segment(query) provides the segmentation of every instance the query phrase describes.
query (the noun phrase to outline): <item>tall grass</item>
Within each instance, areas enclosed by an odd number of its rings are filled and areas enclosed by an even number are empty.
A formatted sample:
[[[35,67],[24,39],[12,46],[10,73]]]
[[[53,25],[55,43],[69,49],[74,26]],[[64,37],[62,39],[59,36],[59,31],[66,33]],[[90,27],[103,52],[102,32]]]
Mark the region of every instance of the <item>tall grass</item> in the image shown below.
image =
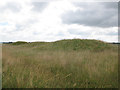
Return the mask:
[[[118,86],[118,57],[117,48],[116,46],[107,44],[103,42],[97,41],[89,41],[83,40],[82,43],[78,40],[65,40],[61,41],[47,43],[41,42],[21,44],[20,45],[16,44],[17,45],[9,44],[11,45],[4,44],[3,47],[3,53],[2,51],[3,57],[2,59],[3,63],[3,88],[117,88]],[[81,47],[83,44],[84,48]],[[94,43],[98,44],[96,45],[96,47]]]

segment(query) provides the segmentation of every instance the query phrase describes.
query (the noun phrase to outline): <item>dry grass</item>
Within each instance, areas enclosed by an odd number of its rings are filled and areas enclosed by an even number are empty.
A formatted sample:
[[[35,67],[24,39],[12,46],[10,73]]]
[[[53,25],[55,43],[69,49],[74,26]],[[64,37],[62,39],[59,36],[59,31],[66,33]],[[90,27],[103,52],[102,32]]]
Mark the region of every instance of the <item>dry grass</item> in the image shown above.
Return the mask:
[[[3,45],[3,50],[2,55],[3,53],[3,60],[2,58],[3,64],[3,88],[36,88],[69,88],[73,87],[80,88],[117,88],[118,86],[118,55],[117,51],[113,50],[106,50],[99,52],[93,52],[89,50],[75,51],[66,51],[58,50],[50,51],[46,50],[38,51],[33,48],[35,47],[24,47],[20,45],[19,46],[9,45]]]

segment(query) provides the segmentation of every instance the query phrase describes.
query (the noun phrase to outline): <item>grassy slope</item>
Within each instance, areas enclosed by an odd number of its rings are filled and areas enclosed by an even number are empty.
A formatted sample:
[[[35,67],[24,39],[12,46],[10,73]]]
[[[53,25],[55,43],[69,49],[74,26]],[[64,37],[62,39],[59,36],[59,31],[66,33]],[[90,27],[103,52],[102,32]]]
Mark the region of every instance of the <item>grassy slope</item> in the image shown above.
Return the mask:
[[[93,88],[91,87],[99,87],[103,88],[108,87],[117,87],[118,85],[117,78],[118,80],[118,75],[117,71],[118,71],[117,67],[118,65],[117,61],[118,59],[117,46],[105,43],[101,41],[91,40],[86,40],[74,39],[72,40],[64,40],[53,42],[43,42],[23,43],[18,42],[15,44],[8,44],[3,45],[3,86],[4,88],[9,87],[26,87],[24,88],[31,87],[36,87],[43,88],[41,87],[52,88],[58,88],[63,87],[67,88],[74,87],[78,87],[82,88],[87,87]]]

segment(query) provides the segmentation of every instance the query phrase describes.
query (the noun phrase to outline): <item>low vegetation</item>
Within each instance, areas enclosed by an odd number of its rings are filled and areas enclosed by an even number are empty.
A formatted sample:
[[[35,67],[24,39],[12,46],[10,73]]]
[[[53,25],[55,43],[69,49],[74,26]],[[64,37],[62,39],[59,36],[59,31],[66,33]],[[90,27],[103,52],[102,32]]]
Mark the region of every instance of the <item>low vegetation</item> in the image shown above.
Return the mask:
[[[34,42],[30,43],[24,42],[19,42],[8,44],[3,44],[3,52],[2,50],[3,59],[2,57],[3,70],[2,79],[3,77],[2,85],[3,83],[3,88],[117,88],[118,86],[118,50],[117,45],[114,45],[106,43],[101,41],[93,40],[72,39],[70,40],[62,40],[54,42]]]

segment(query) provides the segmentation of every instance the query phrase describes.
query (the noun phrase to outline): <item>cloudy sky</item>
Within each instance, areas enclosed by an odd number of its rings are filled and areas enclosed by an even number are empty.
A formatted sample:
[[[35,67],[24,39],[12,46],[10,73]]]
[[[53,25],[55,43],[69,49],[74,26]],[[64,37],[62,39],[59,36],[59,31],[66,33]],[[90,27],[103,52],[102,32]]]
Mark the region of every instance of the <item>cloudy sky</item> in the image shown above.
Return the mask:
[[[31,0],[1,0],[0,3],[0,42],[7,41],[54,41],[62,39],[71,39],[75,38],[86,39],[94,39],[101,40],[109,42],[117,42],[118,40],[118,3],[116,2],[77,2],[65,0],[52,0],[51,2],[47,2]]]

